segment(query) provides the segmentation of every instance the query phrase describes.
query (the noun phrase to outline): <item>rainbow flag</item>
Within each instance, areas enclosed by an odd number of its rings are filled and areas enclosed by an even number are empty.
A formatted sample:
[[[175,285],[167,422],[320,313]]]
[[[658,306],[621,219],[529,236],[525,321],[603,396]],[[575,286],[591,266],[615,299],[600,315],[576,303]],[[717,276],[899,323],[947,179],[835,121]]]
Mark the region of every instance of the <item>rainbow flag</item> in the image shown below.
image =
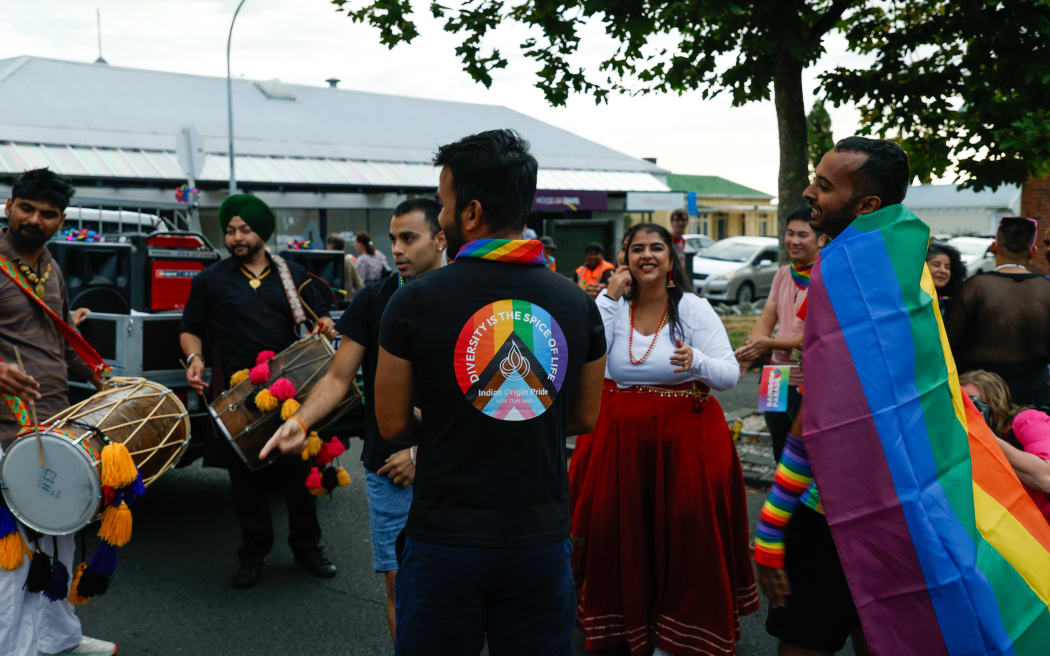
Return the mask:
[[[873,654],[1009,654],[1031,656],[1050,655],[1050,527],[1023,489],[979,413],[960,390],[955,364],[944,332],[932,279],[925,264],[930,229],[902,205],[894,205],[858,218],[822,252],[809,288],[804,353],[806,380],[803,435],[823,505],[867,639]]]

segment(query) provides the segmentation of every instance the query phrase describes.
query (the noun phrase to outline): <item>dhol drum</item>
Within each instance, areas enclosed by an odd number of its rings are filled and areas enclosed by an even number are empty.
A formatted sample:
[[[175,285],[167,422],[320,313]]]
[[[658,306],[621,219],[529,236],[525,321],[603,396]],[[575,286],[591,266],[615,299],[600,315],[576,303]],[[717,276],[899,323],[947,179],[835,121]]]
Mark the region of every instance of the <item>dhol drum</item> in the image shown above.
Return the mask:
[[[282,423],[279,408],[268,412],[261,412],[253,401],[259,387],[244,379],[224,392],[208,407],[222,433],[249,469],[256,470],[268,464],[258,457],[264,445]],[[279,378],[286,378],[295,386],[295,400],[303,402],[313,387],[328,371],[335,353],[330,341],[319,335],[311,335],[300,340],[269,360],[270,376],[268,384]],[[318,424],[321,428],[333,422],[362,401],[362,396],[356,384],[352,383],[348,396],[326,417]]]
[[[106,441],[124,443],[147,487],[178,461],[188,445],[190,426],[187,410],[172,390],[144,378],[117,377],[109,380],[109,387],[43,422],[39,434],[45,465],[41,467],[37,441],[33,432],[26,433],[8,446],[0,463],[3,497],[11,511],[21,522],[40,533],[58,535],[73,533],[92,521],[101,512],[103,497],[100,471],[101,453]]]

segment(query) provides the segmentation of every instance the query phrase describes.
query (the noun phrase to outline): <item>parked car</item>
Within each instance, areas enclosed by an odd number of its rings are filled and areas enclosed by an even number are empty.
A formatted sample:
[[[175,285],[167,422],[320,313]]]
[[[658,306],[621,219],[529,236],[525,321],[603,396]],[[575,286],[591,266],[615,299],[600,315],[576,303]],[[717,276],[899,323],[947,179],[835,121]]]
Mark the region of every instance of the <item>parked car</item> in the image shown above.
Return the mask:
[[[726,238],[715,243],[693,259],[693,284],[697,291],[710,300],[747,303],[757,298],[767,296],[778,267],[778,240],[770,237],[739,236]]]
[[[994,255],[987,250],[995,241],[995,237],[956,237],[945,242],[958,250],[967,271],[967,278],[981,271],[992,271],[996,268]]]
[[[715,240],[704,234],[685,234],[683,237],[686,243],[686,249],[696,253],[700,253],[714,244]]]

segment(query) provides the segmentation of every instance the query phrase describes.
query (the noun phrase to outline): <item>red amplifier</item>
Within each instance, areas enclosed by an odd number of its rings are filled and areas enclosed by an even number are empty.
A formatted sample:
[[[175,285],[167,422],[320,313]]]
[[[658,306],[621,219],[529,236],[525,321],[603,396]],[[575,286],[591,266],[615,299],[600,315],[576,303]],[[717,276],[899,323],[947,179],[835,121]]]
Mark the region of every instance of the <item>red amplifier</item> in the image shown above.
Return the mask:
[[[157,259],[150,257],[150,310],[154,311],[182,309],[188,300],[193,278],[207,266],[204,262],[181,260]]]
[[[187,302],[194,277],[211,264],[219,260],[220,256],[211,246],[203,236],[195,233],[177,232],[173,233],[156,233],[143,237],[140,242],[145,260],[145,276],[148,281],[143,299],[146,311],[182,310]]]

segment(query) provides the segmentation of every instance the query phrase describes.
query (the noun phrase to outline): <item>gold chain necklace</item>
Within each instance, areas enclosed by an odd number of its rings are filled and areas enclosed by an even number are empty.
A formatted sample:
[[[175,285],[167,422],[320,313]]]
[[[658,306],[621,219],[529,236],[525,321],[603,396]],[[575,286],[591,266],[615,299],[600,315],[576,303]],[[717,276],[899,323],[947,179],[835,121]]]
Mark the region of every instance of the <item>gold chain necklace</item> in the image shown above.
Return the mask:
[[[249,278],[249,286],[256,292],[261,285],[261,280],[270,274],[271,270],[269,266],[261,275],[257,276],[253,274],[242,265],[240,269],[245,276]]]
[[[27,264],[18,259],[18,265],[19,269],[25,277],[34,287],[33,291],[37,297],[42,299],[45,293],[45,285],[52,273],[52,263],[49,261],[42,276],[38,276]]]

